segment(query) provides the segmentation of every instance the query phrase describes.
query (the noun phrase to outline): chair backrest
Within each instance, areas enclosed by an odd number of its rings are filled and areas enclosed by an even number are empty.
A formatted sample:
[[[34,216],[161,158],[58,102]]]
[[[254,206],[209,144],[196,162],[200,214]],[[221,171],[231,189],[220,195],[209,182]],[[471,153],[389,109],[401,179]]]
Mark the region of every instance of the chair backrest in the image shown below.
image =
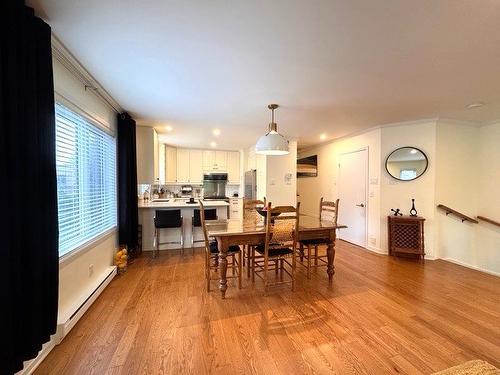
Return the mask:
[[[182,218],[180,209],[176,209],[174,210],[156,210],[155,213],[154,224],[156,228],[178,228],[182,226]]]
[[[338,216],[339,203],[339,199],[338,199],[334,201],[327,201],[322,197],[321,196],[320,205],[320,219],[323,220],[331,221],[335,224],[337,224]]]
[[[295,249],[298,238],[297,234],[299,233],[300,202],[297,203],[297,208],[290,206],[277,206],[272,208],[270,201],[267,206],[266,227],[265,250],[265,256],[268,256],[269,249],[283,247],[289,247]]]
[[[204,212],[205,220],[216,220],[218,219],[217,214],[217,210],[215,209],[204,209]],[[196,227],[201,227],[200,209],[195,209],[193,213],[192,222],[193,226]]]
[[[265,207],[265,201],[244,199],[243,202],[243,218],[246,220],[255,220],[255,221],[259,218],[259,214],[256,210],[257,207]]]
[[[199,201],[200,207],[200,217],[201,225],[204,236],[205,247],[206,251],[210,252],[208,232],[205,219],[205,211],[204,206],[201,200]]]

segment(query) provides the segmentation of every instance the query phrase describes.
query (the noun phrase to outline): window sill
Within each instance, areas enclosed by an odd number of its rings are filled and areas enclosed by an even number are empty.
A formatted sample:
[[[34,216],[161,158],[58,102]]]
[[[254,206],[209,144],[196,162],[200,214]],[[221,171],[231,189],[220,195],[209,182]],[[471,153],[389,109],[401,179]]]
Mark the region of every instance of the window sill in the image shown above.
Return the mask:
[[[59,257],[59,265],[62,266],[85,253],[96,246],[100,243],[107,239],[117,231],[117,226],[114,226],[96,237],[88,241],[67,253]]]

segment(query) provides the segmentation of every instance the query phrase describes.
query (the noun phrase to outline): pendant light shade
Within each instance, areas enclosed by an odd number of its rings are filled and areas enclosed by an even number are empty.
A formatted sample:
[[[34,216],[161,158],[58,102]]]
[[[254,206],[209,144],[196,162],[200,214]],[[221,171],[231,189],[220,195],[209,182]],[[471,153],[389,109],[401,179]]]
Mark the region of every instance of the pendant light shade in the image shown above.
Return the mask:
[[[289,142],[282,135],[277,132],[277,125],[274,121],[274,110],[279,106],[276,104],[271,104],[267,107],[272,110],[272,121],[269,125],[269,132],[265,135],[259,138],[256,144],[255,148],[257,154],[272,155],[284,155],[289,153]]]

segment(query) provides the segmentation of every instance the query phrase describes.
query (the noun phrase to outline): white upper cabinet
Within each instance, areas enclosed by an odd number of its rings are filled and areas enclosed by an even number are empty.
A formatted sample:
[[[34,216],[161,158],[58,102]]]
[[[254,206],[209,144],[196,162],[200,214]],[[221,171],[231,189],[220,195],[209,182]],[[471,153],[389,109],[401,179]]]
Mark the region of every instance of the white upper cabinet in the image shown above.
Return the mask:
[[[203,172],[228,172],[228,184],[240,184],[240,153],[237,151],[223,151],[190,149],[178,149],[174,147],[166,145],[160,145],[164,147],[164,170],[165,182],[170,184],[175,183],[182,184],[186,183],[200,185],[203,183]]]
[[[228,182],[231,184],[239,184],[240,182],[240,153],[236,151],[236,152],[229,151],[231,152],[227,152],[227,164]]]
[[[202,160],[203,159],[201,150],[189,150],[189,182],[194,183],[201,184],[203,179],[203,175]]]
[[[203,153],[203,171],[226,171],[227,165],[227,156],[228,152],[224,151],[220,151],[205,150]]]
[[[224,151],[215,151],[215,165],[217,168],[218,169],[222,169],[222,170],[226,169],[227,163],[227,156],[228,152]]]
[[[177,149],[177,183],[188,183],[190,179],[190,151],[186,149]]]
[[[177,180],[177,148],[169,146],[165,146],[165,182],[170,183],[175,183]]]

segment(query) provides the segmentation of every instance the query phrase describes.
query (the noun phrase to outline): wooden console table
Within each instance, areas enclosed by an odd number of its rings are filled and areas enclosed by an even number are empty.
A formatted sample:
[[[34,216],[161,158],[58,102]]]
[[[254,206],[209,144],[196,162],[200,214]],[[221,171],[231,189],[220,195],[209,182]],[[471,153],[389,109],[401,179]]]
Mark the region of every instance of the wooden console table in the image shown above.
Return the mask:
[[[424,218],[417,216],[388,216],[388,223],[389,255],[397,256],[398,255],[415,255],[422,259],[423,259],[425,254],[424,249]]]

